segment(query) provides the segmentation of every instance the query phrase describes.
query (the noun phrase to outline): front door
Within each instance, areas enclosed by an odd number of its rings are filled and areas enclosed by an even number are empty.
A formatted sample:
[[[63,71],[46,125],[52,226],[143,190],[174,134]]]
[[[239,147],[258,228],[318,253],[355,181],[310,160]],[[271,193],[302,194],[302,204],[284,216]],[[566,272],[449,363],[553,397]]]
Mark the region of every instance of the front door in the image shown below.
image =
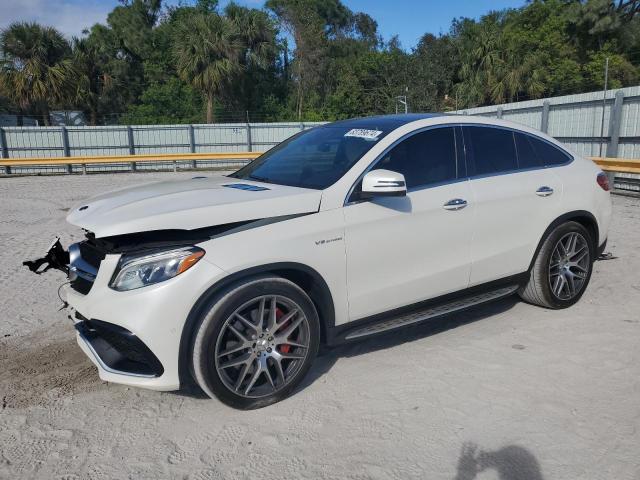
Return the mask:
[[[456,132],[460,131],[451,127],[437,127],[417,133],[399,143],[381,157],[373,168],[383,168],[401,173],[405,176],[408,192],[406,197],[383,197],[359,202],[357,190],[344,208],[347,267],[347,279],[350,320],[355,320],[463,289],[468,285],[471,261],[470,253],[474,204],[471,200],[471,189],[456,155]]]

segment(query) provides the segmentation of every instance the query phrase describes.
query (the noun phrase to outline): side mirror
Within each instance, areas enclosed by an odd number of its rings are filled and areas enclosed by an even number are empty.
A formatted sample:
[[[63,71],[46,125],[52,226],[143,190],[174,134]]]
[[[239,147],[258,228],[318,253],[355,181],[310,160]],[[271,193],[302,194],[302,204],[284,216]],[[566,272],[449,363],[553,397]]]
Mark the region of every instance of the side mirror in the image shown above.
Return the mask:
[[[361,198],[367,198],[390,196],[406,196],[407,190],[404,175],[388,170],[380,169],[367,172],[362,180]]]

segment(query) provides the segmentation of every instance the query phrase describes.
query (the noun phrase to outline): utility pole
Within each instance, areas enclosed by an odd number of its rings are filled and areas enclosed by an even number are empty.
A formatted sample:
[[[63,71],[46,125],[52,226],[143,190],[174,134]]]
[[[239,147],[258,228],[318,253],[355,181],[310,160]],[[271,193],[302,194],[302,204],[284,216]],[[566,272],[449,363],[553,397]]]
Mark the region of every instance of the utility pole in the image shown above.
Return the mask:
[[[603,102],[601,120],[600,136],[599,157],[602,157],[603,150],[604,134],[605,109],[606,107],[606,97],[608,85],[608,77],[609,61],[609,57],[606,57],[605,66],[604,84],[603,97]]]
[[[407,95],[402,95],[404,96],[397,96],[396,99],[396,115],[398,112],[398,103],[405,106],[404,107],[404,113],[407,114],[408,112]]]

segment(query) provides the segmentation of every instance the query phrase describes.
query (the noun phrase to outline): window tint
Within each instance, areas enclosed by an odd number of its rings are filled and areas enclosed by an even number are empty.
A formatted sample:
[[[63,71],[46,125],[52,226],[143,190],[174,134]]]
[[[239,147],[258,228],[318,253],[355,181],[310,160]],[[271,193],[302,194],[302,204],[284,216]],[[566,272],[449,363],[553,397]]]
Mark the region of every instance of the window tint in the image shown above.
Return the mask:
[[[517,152],[518,166],[519,169],[542,167],[543,165],[533,147],[531,136],[522,133],[514,132]]]
[[[474,161],[476,175],[482,175],[509,171],[518,169],[513,132],[505,129],[482,127],[464,127],[464,131],[465,141],[469,140],[469,145]]]
[[[534,137],[529,137],[532,145],[540,161],[544,165],[549,166],[558,165],[566,163],[571,159],[568,154],[561,150],[557,147],[549,143]]]
[[[428,130],[414,135],[401,142],[391,150],[376,164],[375,169],[385,169],[402,173],[405,177],[407,188],[417,187],[457,179],[455,140],[454,129],[449,127]]]
[[[314,128],[297,134],[268,151],[229,177],[316,189],[324,189],[336,182],[367,152],[382,138],[389,132],[387,131],[368,129],[356,129],[338,124]]]

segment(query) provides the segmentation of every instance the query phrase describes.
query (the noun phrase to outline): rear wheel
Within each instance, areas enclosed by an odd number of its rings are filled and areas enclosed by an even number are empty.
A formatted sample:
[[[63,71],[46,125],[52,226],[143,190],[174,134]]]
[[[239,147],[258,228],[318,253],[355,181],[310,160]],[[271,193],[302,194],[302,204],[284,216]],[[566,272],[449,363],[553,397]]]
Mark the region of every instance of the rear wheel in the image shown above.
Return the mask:
[[[557,309],[571,306],[581,298],[589,282],[595,257],[594,243],[588,231],[580,224],[576,222],[568,222],[555,228],[543,243],[534,262],[527,285],[520,289],[519,294],[527,302],[549,308]]]
[[[258,408],[278,401],[288,396],[303,379],[317,353],[319,341],[319,322],[316,310],[311,300],[296,284],[279,277],[263,277],[241,283],[213,301],[210,307],[203,317],[195,337],[193,351],[193,371],[199,385],[208,395],[216,397],[231,406],[245,409]]]

